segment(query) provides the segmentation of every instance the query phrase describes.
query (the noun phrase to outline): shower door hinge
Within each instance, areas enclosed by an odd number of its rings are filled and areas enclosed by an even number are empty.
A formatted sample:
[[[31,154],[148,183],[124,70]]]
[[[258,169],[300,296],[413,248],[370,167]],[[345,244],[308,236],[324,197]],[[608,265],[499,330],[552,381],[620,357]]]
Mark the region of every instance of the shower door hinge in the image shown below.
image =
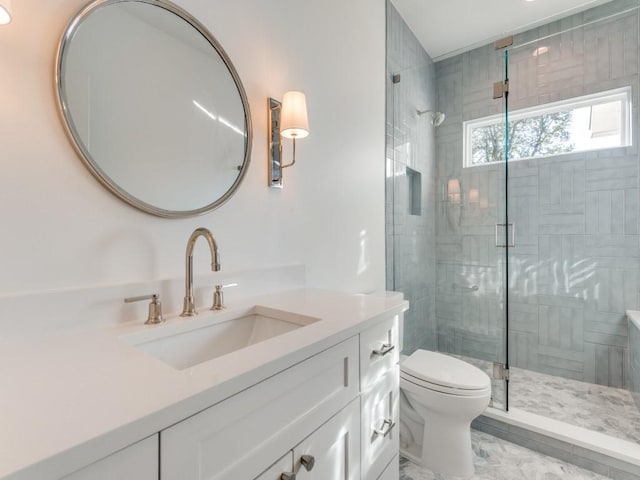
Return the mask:
[[[499,363],[494,363],[493,366],[493,377],[494,379],[503,380],[509,381],[509,369],[505,364]]]
[[[494,42],[494,46],[495,50],[500,50],[512,45],[513,45],[514,40],[514,36],[509,36],[498,40]]]
[[[507,81],[498,81],[493,84],[493,99],[498,99],[503,97],[505,93],[509,93],[509,82]]]

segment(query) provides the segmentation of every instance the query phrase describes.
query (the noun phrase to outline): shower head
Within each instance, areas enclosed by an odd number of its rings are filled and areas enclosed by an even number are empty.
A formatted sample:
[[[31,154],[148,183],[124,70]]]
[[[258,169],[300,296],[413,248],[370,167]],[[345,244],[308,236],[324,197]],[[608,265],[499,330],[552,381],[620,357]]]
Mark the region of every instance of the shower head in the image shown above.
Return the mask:
[[[435,112],[431,121],[431,122],[435,127],[439,127],[445,120],[446,116],[444,113],[440,112]]]
[[[419,116],[421,116],[425,114],[430,113],[431,119],[431,124],[436,127],[439,127],[445,120],[446,116],[445,114],[441,112],[437,112],[430,110],[417,110],[418,117]]]

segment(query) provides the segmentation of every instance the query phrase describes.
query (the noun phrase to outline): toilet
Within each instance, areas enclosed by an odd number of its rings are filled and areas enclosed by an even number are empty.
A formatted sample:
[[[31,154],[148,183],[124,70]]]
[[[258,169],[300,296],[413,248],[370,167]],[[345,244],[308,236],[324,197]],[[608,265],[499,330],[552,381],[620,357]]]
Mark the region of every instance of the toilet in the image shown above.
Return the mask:
[[[491,382],[489,376],[476,367],[456,358],[439,353],[423,350],[416,350],[411,356],[401,356],[400,373],[400,450],[403,456],[437,473],[463,478],[473,475],[474,471],[470,432],[470,423],[487,408],[491,395]]]

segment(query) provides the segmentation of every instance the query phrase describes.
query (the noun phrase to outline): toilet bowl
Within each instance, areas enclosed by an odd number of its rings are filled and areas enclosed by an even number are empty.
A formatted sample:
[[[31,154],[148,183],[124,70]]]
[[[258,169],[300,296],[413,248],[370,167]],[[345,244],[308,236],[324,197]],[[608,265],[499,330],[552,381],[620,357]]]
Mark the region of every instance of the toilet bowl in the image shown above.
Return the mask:
[[[489,377],[479,369],[461,360],[431,351],[417,350],[410,356],[401,358],[400,373],[401,402],[400,409],[400,450],[405,457],[437,473],[463,478],[471,476],[474,472],[470,433],[470,425],[473,419],[482,413],[488,406],[491,394],[491,382]]]

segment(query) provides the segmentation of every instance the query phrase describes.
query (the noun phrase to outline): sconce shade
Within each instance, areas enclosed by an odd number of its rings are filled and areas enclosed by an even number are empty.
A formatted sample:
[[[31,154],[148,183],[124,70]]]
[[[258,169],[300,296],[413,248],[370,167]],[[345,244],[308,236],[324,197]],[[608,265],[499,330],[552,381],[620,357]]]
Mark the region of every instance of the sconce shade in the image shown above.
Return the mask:
[[[453,179],[449,179],[448,183],[447,190],[448,195],[456,195],[460,194],[460,183],[458,179],[454,178]]]
[[[297,91],[289,91],[283,95],[281,115],[281,129],[280,133],[283,137],[290,138],[302,138],[307,137],[309,133],[306,100],[304,93]]]
[[[2,25],[10,23],[12,18],[11,13],[11,0],[0,0],[0,25]]]

